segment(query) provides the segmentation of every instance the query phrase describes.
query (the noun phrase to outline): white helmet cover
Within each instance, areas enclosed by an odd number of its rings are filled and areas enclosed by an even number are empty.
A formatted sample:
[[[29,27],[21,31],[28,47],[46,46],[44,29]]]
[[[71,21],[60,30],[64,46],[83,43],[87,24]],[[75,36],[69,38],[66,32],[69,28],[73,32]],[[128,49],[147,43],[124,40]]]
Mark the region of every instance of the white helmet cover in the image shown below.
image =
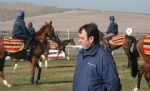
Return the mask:
[[[126,33],[129,37],[132,33],[132,28],[127,28],[126,31]]]

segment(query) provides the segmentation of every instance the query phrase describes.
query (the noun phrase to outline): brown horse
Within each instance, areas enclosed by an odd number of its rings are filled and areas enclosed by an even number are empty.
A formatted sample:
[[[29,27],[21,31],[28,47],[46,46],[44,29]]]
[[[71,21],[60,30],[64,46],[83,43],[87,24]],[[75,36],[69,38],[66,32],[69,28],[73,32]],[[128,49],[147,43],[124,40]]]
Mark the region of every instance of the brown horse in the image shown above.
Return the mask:
[[[18,52],[12,53],[7,52],[4,47],[4,40],[2,37],[0,40],[0,46],[1,44],[0,49],[0,77],[3,81],[4,85],[8,87],[11,87],[11,83],[10,85],[5,78],[4,74],[3,70],[4,72],[5,57],[8,55],[15,59],[28,59],[29,63],[30,61],[31,67],[31,84],[37,84],[41,77],[41,68],[39,67],[38,60],[44,52],[44,50],[46,46],[44,45],[46,41],[46,37],[49,37],[51,39],[56,39],[56,35],[55,35],[53,26],[52,25],[52,21],[49,22],[51,23],[47,23],[43,26],[42,26],[38,32],[36,32],[36,35],[32,38],[34,39],[31,44],[32,44],[31,47],[32,47],[32,51],[30,55],[30,57],[26,57],[28,56],[27,53],[26,49],[24,49]],[[35,70],[36,66],[38,69],[38,73],[36,81],[34,81]]]
[[[138,72],[137,85],[134,89],[134,91],[138,91],[136,90],[140,89],[140,85],[142,77],[143,74],[145,78],[145,79],[148,84],[148,85],[150,89],[150,36],[144,36],[144,37],[140,39],[137,43],[136,47],[138,51],[139,55],[139,56],[136,57],[141,57],[143,59],[144,63],[139,69]]]
[[[58,58],[58,56],[61,52],[62,50],[65,54],[65,58],[66,56],[67,60],[70,60],[68,55],[66,51],[65,52],[66,47],[68,44],[76,46],[75,45],[73,38],[70,39],[61,41],[55,41],[57,44],[58,45],[56,49],[58,49],[58,51],[56,59]],[[47,67],[48,63],[47,65],[48,57],[48,51],[45,51],[41,58],[40,64],[42,67],[42,62],[44,59],[45,65],[46,69],[48,66]],[[50,46],[47,50],[51,49]],[[49,43],[50,45],[50,42]]]
[[[73,38],[72,39],[66,40],[59,42],[58,43],[58,50],[57,59],[58,57],[58,56],[62,50],[65,54],[65,57],[69,60],[70,60],[68,55],[66,51],[65,50],[67,45],[70,43],[70,45],[74,45],[75,47],[75,44]]]
[[[120,43],[118,46],[118,44],[117,45],[112,43],[112,40],[107,40],[108,44],[110,51],[111,51],[121,48],[119,47],[123,47],[124,50],[128,58],[128,67],[129,69],[130,65],[134,65],[135,66],[131,66],[131,73],[132,77],[136,77],[137,73],[136,69],[138,65],[137,66],[137,61],[133,61],[131,60],[136,60],[138,59],[134,57],[137,56],[137,52],[136,51],[138,50],[133,50],[134,46],[136,46],[136,42],[137,42],[135,37],[133,36],[124,35],[120,37],[120,34],[118,38],[115,37],[117,36],[114,36],[114,43],[116,41],[117,44],[118,42],[119,44],[121,40],[121,45]],[[106,41],[104,38],[103,40],[104,34],[101,32],[99,32],[100,37],[99,42],[100,40],[100,45],[106,48],[106,43],[105,45]],[[118,41],[119,39],[119,42]]]

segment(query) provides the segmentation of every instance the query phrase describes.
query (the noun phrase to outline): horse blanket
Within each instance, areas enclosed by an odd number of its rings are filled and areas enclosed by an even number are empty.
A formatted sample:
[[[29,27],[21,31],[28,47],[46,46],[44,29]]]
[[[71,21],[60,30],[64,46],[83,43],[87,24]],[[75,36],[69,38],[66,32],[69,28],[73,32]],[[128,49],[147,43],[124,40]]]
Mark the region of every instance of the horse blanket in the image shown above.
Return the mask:
[[[5,51],[12,53],[20,51],[24,48],[24,41],[23,40],[15,39],[3,39],[4,43],[4,47]]]
[[[143,47],[145,54],[150,55],[150,34],[149,36],[145,36],[144,38]]]
[[[123,45],[125,41],[125,36],[123,35],[118,35],[113,37],[111,38],[113,39],[109,40],[109,42],[110,44],[115,45]]]

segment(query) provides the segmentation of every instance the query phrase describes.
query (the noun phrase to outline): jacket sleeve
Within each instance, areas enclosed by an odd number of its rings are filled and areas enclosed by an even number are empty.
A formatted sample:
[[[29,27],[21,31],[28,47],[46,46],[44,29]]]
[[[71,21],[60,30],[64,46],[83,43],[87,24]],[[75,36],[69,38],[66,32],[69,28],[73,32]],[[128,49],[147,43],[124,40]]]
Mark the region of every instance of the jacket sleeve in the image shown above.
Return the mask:
[[[104,84],[105,84],[103,89],[107,89],[107,91],[120,91],[121,90],[121,86],[120,79],[118,75],[117,69],[116,68],[115,63],[111,54],[106,52],[102,57],[102,62],[101,66],[102,64],[101,70],[102,68],[101,72],[102,78],[104,82]]]
[[[24,21],[22,21],[21,25],[23,33],[24,32],[23,36],[24,34],[24,39],[27,40],[30,38],[30,33],[29,33]]]
[[[28,27],[28,31],[30,34],[30,36],[34,36],[35,34],[35,29],[32,27]]]
[[[111,22],[106,33],[109,34],[107,33],[111,33],[118,34],[118,27],[117,23],[113,22]]]
[[[117,22],[116,24],[114,21],[112,30],[114,34],[118,34],[118,27]]]
[[[15,23],[13,30],[13,35],[22,35],[23,33],[21,25],[19,23]]]

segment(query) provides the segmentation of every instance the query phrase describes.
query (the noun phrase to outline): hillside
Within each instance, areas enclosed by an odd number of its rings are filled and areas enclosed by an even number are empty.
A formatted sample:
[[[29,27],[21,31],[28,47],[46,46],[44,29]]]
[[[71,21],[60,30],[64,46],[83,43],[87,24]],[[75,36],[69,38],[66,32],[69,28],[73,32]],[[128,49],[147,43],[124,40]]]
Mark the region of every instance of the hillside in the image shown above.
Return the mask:
[[[58,8],[54,6],[48,6],[50,7],[46,6],[40,6],[31,4],[21,3],[0,3],[0,21],[6,21],[14,19],[16,17],[16,13],[20,8],[20,10],[24,10],[26,14],[26,17],[36,16],[46,14],[58,12],[63,12],[67,10],[70,10],[68,9]]]
[[[109,24],[109,16],[110,16],[114,15],[119,26],[119,32],[123,32],[124,33],[127,28],[130,27],[133,29],[133,33],[149,33],[150,27],[149,28],[150,20],[150,15],[146,14],[131,13],[117,12],[100,11],[84,10],[78,10],[80,9],[74,10],[63,10],[60,12],[59,10],[52,13],[42,14],[42,16],[39,12],[37,15],[30,17],[27,17],[31,15],[30,14],[31,11],[32,14],[34,10],[37,10],[38,13],[38,9],[37,8],[33,8],[31,9],[28,7],[26,11],[29,12],[29,13],[25,14],[28,16],[25,18],[26,23],[30,21],[32,21],[37,32],[41,26],[45,23],[45,21],[49,22],[51,20],[53,21],[53,25],[55,29],[55,31],[59,31],[63,32],[68,31],[68,29],[73,32],[77,32],[79,28],[80,27],[84,24],[91,22],[94,22],[99,25],[98,26],[101,31],[104,32],[106,31]],[[11,20],[0,22],[0,30],[3,30],[11,32],[12,31],[13,23],[14,25],[14,20],[13,20],[9,19]],[[8,16],[6,15],[8,18],[9,14],[8,13]],[[17,7],[14,9],[18,9]],[[31,7],[33,7],[32,5]],[[28,9],[29,11],[27,11]]]

